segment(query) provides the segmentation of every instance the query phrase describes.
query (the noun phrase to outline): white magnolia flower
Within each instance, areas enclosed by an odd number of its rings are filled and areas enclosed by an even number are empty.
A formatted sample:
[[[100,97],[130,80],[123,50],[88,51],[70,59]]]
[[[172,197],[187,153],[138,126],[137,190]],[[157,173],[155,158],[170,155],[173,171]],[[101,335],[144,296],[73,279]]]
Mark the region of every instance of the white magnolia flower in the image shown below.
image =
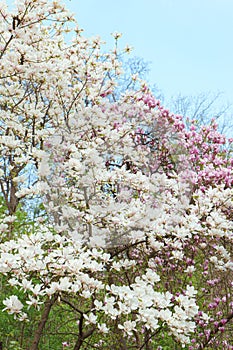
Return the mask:
[[[97,316],[92,313],[91,313],[88,315],[84,314],[84,318],[86,319],[86,323],[89,324],[96,324],[97,322]]]
[[[99,329],[101,333],[108,333],[109,332],[109,328],[107,327],[105,323],[101,323],[103,324],[98,324],[98,329]]]
[[[186,294],[185,292],[186,296],[190,297],[190,298],[195,296],[197,293],[197,292],[194,287],[195,286],[191,286],[187,285],[186,290]]]
[[[23,307],[23,305],[20,301],[16,295],[11,295],[11,296],[3,301],[3,303],[6,307],[2,310],[4,311],[6,310],[11,314],[16,314],[20,313]]]
[[[43,304],[43,302],[41,302],[37,299],[33,297],[30,295],[29,296],[29,300],[28,300],[25,302],[29,305],[28,308],[30,308],[32,306],[38,309],[39,310],[41,304]]]
[[[122,326],[120,323],[118,326],[118,328],[124,330],[125,333],[129,335],[133,335],[133,330],[134,332],[136,330],[135,326],[136,328],[136,322],[134,321],[132,321],[128,320],[130,321],[125,321]]]
[[[61,278],[59,282],[59,290],[64,291],[68,291],[70,289],[71,285],[70,279],[67,277],[63,277],[65,278]]]

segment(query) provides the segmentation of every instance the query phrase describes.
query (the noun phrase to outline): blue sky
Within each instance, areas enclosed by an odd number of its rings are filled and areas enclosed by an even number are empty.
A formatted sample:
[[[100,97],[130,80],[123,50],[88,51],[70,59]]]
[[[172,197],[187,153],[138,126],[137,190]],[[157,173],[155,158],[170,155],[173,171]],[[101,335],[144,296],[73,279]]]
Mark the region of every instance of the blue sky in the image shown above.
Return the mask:
[[[110,33],[117,31],[124,33],[121,39],[122,48],[127,44],[134,47],[134,56],[140,56],[151,63],[150,81],[158,86],[163,92],[167,98],[175,94],[192,95],[209,91],[215,92],[219,91],[223,92],[226,100],[233,104],[233,0],[100,0],[66,0],[68,8],[74,12],[79,24],[85,31],[86,36],[100,35],[110,45],[114,44]]]

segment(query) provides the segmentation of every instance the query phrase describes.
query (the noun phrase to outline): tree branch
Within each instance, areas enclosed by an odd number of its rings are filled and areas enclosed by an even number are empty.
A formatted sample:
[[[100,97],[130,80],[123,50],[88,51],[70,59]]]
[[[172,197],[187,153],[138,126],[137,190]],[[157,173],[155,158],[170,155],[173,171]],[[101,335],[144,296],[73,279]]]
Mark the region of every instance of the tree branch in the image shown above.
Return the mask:
[[[57,296],[52,297],[54,298],[49,299],[45,302],[45,306],[42,314],[41,319],[39,323],[36,331],[34,335],[34,337],[30,350],[36,350],[40,349],[38,347],[44,328],[49,316],[50,311],[52,307],[57,299]]]

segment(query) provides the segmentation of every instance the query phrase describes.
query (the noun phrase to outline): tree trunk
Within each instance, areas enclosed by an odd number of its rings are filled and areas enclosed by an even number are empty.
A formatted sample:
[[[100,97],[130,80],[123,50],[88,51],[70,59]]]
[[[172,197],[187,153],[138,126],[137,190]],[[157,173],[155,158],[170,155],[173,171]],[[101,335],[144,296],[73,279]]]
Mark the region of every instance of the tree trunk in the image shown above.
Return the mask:
[[[58,297],[54,297],[54,298],[49,299],[45,302],[45,306],[42,314],[41,319],[39,323],[36,331],[34,335],[34,337],[30,350],[38,350],[38,347],[40,340],[42,334],[46,323],[48,319],[50,311],[57,298]]]

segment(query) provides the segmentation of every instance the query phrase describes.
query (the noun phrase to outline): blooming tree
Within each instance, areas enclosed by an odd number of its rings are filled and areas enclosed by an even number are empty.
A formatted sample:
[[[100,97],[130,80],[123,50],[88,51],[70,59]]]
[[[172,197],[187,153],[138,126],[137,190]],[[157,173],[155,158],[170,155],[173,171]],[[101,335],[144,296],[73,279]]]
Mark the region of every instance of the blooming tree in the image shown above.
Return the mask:
[[[33,350],[52,348],[93,349],[158,349],[166,345],[191,349],[217,348],[232,349],[232,336],[229,329],[233,316],[232,291],[232,254],[233,162],[226,138],[218,132],[215,122],[196,131],[194,122],[187,131],[181,116],[172,115],[154,98],[144,81],[138,91],[128,91],[116,99],[114,94],[117,78],[121,73],[117,44],[111,52],[102,54],[100,38],[86,39],[72,16],[58,1],[40,0],[18,0],[14,12],[9,12],[6,5],[1,4],[1,57],[0,133],[1,161],[0,179],[2,199],[1,221],[2,242],[0,246],[0,271],[6,284],[2,310],[14,319],[16,325],[23,324],[20,341],[21,348]],[[17,215],[19,208],[29,211],[24,228],[20,228]],[[31,209],[38,198],[44,209],[31,221]],[[114,37],[117,43],[120,34],[114,33]]]

